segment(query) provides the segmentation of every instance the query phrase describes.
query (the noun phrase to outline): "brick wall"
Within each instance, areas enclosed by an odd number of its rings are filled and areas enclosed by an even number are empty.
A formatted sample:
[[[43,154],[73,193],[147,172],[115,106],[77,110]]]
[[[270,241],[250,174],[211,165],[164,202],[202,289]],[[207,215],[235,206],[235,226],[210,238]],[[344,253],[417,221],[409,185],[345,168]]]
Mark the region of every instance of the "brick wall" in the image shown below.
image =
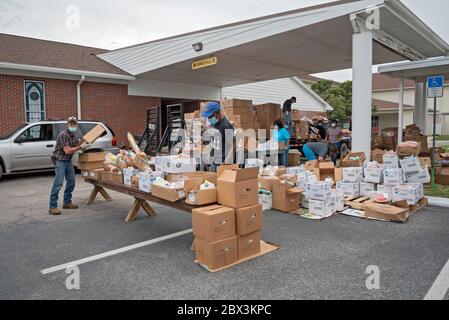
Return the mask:
[[[146,110],[151,106],[160,106],[161,102],[159,98],[132,96],[127,95],[127,85],[84,82],[81,86],[81,106],[83,119],[93,119],[104,122],[114,130],[119,144],[126,143],[126,133],[129,132],[139,135],[143,133],[146,123]],[[76,96],[76,89],[77,81],[2,75],[0,73],[0,136],[7,133],[18,125],[25,122],[24,89],[24,80],[32,80],[43,81],[45,85],[46,119],[64,119],[68,117],[77,115]]]

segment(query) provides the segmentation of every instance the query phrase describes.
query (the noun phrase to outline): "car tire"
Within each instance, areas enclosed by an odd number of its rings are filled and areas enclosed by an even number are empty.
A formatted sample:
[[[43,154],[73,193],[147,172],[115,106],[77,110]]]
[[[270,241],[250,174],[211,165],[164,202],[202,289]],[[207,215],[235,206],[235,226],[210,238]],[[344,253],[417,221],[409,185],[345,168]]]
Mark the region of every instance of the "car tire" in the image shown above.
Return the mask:
[[[342,143],[341,147],[340,148],[340,158],[343,159],[348,153],[348,147],[346,143]]]
[[[0,163],[0,180],[1,180],[5,171],[3,165],[1,161]]]

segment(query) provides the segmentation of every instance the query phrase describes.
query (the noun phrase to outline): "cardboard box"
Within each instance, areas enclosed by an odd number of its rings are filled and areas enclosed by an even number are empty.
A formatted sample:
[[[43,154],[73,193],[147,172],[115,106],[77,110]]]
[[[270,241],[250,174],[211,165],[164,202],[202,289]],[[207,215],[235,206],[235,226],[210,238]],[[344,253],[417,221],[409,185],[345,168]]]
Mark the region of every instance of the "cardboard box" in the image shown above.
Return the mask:
[[[245,162],[245,168],[251,168],[255,167],[259,168],[259,171],[263,170],[264,166],[264,161],[261,159],[251,158],[253,159],[246,159]]]
[[[180,173],[195,172],[197,163],[195,158],[181,158],[177,156],[167,156],[162,159],[162,171],[168,173]]]
[[[392,188],[392,199],[394,202],[401,201],[407,201],[408,205],[416,205],[421,198],[420,193],[418,187],[412,186],[400,185],[402,186],[397,186]]]
[[[305,172],[305,170],[304,166],[294,166],[292,167],[288,167],[287,170],[287,174],[291,174],[298,175]]]
[[[373,167],[368,167],[364,169],[365,175],[365,182],[368,182],[378,184],[382,183],[383,179],[383,168]]]
[[[202,190],[198,187],[197,187],[185,192],[187,192],[186,202],[193,205],[203,205],[212,204],[216,203],[218,199],[217,190],[216,188],[212,189]]]
[[[123,174],[120,172],[116,173],[111,173],[110,178],[111,176],[111,181],[118,184],[123,184]]]
[[[282,182],[273,185],[273,209],[278,210],[284,212],[290,212],[296,210],[300,208],[300,195],[301,191],[296,188],[288,188],[287,184]]]
[[[142,171],[146,171],[149,167],[150,169],[150,158],[147,156],[136,154],[135,159],[134,157],[133,163],[134,167],[135,167],[141,170]]]
[[[309,212],[316,215],[323,217],[328,216],[333,213],[332,206],[331,198],[329,198],[325,200],[318,200],[310,199],[309,202]]]
[[[84,135],[80,142],[80,145],[85,143],[89,144],[93,144],[100,136],[102,136],[105,131],[105,128],[101,125],[100,124],[94,127],[94,128]]]
[[[97,168],[99,169],[94,169],[90,171],[91,173],[91,177],[95,179],[96,180],[101,180],[101,175],[104,170],[103,168]]]
[[[307,161],[304,166],[305,170],[310,171],[314,171],[314,169],[318,167],[318,161],[316,160],[310,160],[312,161]]]
[[[318,182],[308,183],[306,187],[306,192],[309,198],[309,199],[320,200],[324,200],[330,197],[332,192],[332,185],[329,183],[325,182],[317,181]]]
[[[199,185],[203,183],[207,180],[217,186],[217,173],[212,172],[198,171],[199,172],[183,173],[175,173],[177,174],[169,173],[165,173],[165,179],[170,182],[180,181],[184,181],[186,187]]]
[[[104,161],[106,153],[104,152],[82,152],[84,153],[79,153],[79,162],[93,162]]]
[[[388,168],[383,170],[385,171],[383,173],[384,177],[384,182],[383,182],[385,186],[394,186],[399,185],[404,183],[403,177],[404,177],[402,169],[398,169]]]
[[[273,184],[276,184],[280,182],[280,180],[278,177],[274,176],[260,176],[258,179],[258,185],[260,189],[263,189],[268,191],[272,191],[272,188]]]
[[[400,202],[394,203],[390,205],[386,204],[381,204],[373,202],[367,203],[365,206],[365,216],[368,217],[385,220],[399,222],[403,222],[407,220],[409,216],[409,207],[406,201],[402,201]]]
[[[419,161],[418,157],[412,156],[414,157],[408,157],[400,160],[401,167],[403,172],[406,174],[413,174],[418,173],[423,170]]]
[[[159,186],[155,184],[153,184],[151,188],[152,188],[152,195],[171,202],[175,202],[186,197],[185,196],[184,188],[178,187],[180,188],[168,188]]]
[[[431,181],[431,177],[429,171],[429,170],[426,166],[423,170],[422,168],[421,171],[417,173],[411,174],[406,174],[406,181],[409,183],[420,183],[424,184],[432,182]]]
[[[131,187],[134,188],[139,188],[139,176],[132,176],[131,179]]]
[[[386,152],[385,150],[377,149],[376,149],[371,152],[371,160],[379,163],[383,163],[383,157]]]
[[[228,238],[234,236],[236,233],[236,218],[234,209],[218,205],[209,206],[195,209],[192,210],[192,224],[193,232],[195,236],[208,241],[215,241]]]
[[[134,176],[138,176],[140,172],[138,169],[130,168],[125,168],[122,170],[124,177],[124,185],[132,187],[132,177]]]
[[[288,156],[288,166],[296,166],[300,164],[301,158],[301,153],[298,151],[300,150],[290,150]]]
[[[156,172],[139,172],[138,186],[139,190],[149,193],[153,192],[152,191],[152,185],[154,181],[155,181],[157,177],[164,178],[164,173],[155,171]],[[129,179],[131,184],[132,184],[132,177]]]
[[[435,173],[436,183],[440,185],[449,185],[449,167],[443,167],[441,168],[436,168]]]
[[[224,99],[226,100],[221,100],[220,103],[221,107],[225,109],[228,108],[242,107],[247,108],[251,108],[252,106],[252,100],[234,99]]]
[[[370,196],[377,191],[376,187],[378,186],[374,183],[366,182],[360,182],[360,196]]]
[[[336,189],[344,193],[345,197],[359,197],[360,195],[360,182],[350,182],[338,181],[336,185]]]
[[[242,235],[246,235],[257,231],[262,229],[263,225],[263,213],[262,206],[259,204],[255,205],[238,209],[235,210],[236,216],[237,234]]]
[[[420,164],[422,168],[426,167],[431,168],[432,166],[432,162],[431,157],[420,157],[418,158],[420,163]]]
[[[217,180],[218,188],[218,201],[220,204],[234,208],[240,208],[258,204],[258,168],[249,168],[245,169],[239,169],[225,170],[219,175]]]
[[[342,167],[362,167],[364,163],[366,160],[366,156],[364,152],[350,152],[341,160],[340,165]],[[353,159],[356,158],[358,159]]]
[[[421,144],[419,141],[416,147],[406,146],[398,146],[397,149],[397,153],[399,157],[406,157],[413,156],[417,156],[420,154],[421,150]]]
[[[396,154],[395,156],[384,156],[383,159],[383,164],[384,168],[399,168],[399,158]]]
[[[110,171],[104,170],[105,171],[101,171],[100,176],[101,176],[101,180],[104,181],[112,181],[112,173]]]
[[[245,258],[258,253],[260,252],[261,236],[261,231],[257,231],[252,233],[244,235],[238,235],[238,258],[241,259]]]
[[[358,182],[362,180],[363,178],[363,168],[361,167],[347,167],[342,169],[343,175],[343,180],[349,182]]]
[[[331,202],[332,212],[342,211],[344,208],[345,207],[344,200],[345,197],[343,192],[336,190],[332,190],[331,198]]]
[[[78,162],[78,164],[77,166],[79,170],[83,170],[88,171],[95,169],[99,169],[104,167],[103,162],[104,161],[98,161],[94,162]]]
[[[342,180],[342,169],[340,168],[335,168],[333,162],[318,162],[317,166],[314,170],[315,175],[319,181],[324,181],[328,178],[331,178],[334,182]]]
[[[260,192],[259,195],[259,203],[262,207],[263,212],[264,211],[271,210],[272,208],[272,194],[271,192],[267,193],[264,193]]]
[[[200,263],[205,265],[210,269],[215,269],[229,265],[236,262],[238,259],[238,240],[237,236],[231,236],[233,237],[212,242],[207,241],[197,237],[195,241],[196,260]]]

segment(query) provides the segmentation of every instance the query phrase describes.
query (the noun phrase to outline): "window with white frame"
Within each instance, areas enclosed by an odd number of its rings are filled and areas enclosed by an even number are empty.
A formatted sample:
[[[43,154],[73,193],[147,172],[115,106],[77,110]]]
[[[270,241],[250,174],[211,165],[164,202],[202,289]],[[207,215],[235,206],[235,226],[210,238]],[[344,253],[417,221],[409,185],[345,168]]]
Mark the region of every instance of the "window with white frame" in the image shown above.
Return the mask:
[[[24,85],[25,109],[26,122],[35,122],[45,120],[45,92],[44,83],[39,81],[33,81],[25,80]]]
[[[379,126],[379,116],[372,116],[372,127],[374,128],[378,128]]]

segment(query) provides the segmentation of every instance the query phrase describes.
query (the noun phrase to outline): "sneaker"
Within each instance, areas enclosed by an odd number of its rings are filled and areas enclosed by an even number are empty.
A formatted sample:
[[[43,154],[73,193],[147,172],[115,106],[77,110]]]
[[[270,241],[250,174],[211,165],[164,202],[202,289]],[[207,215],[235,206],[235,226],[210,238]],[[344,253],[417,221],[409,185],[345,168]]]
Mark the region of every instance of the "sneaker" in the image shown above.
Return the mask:
[[[61,213],[61,211],[57,208],[50,208],[49,210],[49,214],[52,215],[60,215]]]
[[[67,203],[69,204],[64,204],[63,209],[78,209],[79,207],[79,206],[72,203]]]

